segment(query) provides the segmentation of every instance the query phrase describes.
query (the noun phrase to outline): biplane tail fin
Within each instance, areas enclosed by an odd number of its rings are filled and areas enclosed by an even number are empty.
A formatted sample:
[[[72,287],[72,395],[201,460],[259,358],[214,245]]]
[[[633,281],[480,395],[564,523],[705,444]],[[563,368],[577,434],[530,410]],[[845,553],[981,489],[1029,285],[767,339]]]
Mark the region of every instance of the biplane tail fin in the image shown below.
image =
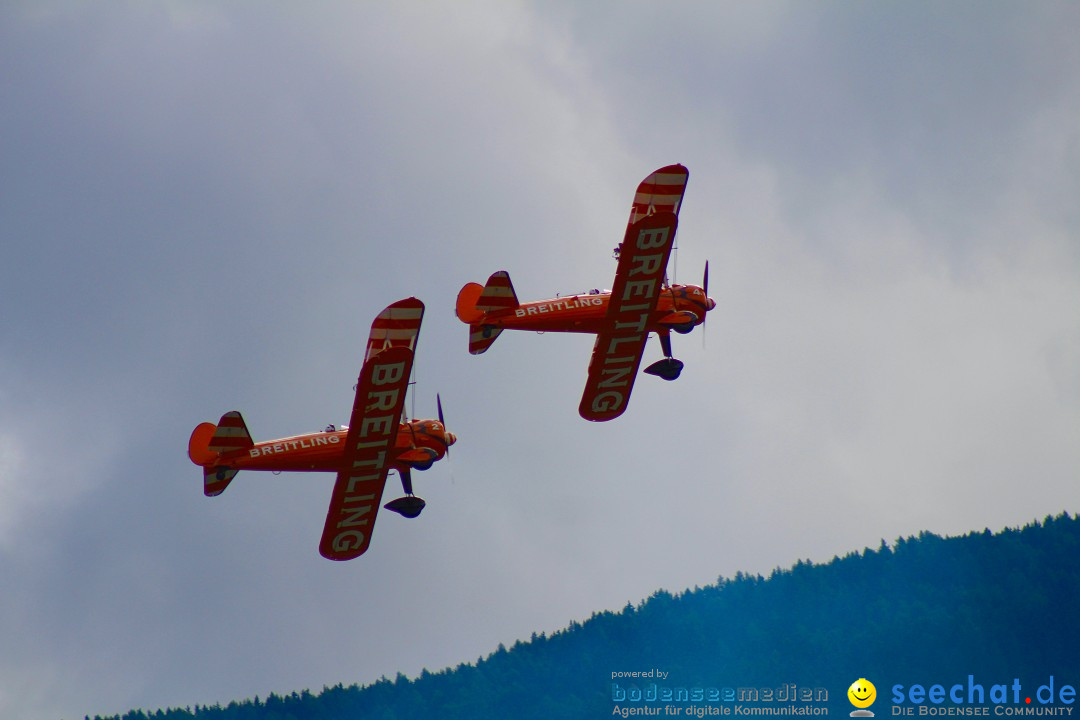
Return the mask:
[[[490,313],[504,314],[519,307],[519,303],[508,273],[504,271],[497,271],[491,275],[484,287],[477,283],[469,283],[462,288],[457,298],[456,313],[459,319],[470,325],[469,350],[471,354],[480,354],[486,351],[503,330],[498,325],[485,322],[486,316]]]
[[[213,423],[205,422],[198,425],[192,433],[189,442],[188,455],[193,463],[204,467],[214,463],[217,457],[217,453],[210,450],[209,446],[217,427]]]
[[[459,319],[470,324],[478,322],[486,313],[513,310],[520,306],[507,271],[497,271],[490,276],[486,284],[482,286],[478,283],[468,283],[462,288],[457,297],[456,312]]]
[[[219,421],[207,448],[212,452],[223,453],[238,450],[245,450],[255,445],[244,420],[239,411],[231,411],[224,414]]]
[[[456,306],[456,314],[459,319],[466,323],[472,323],[480,319],[484,313],[477,308],[477,303],[485,287],[476,282],[471,282],[462,287],[457,297]]]
[[[232,411],[223,415],[217,425],[206,422],[197,426],[190,437],[188,453],[192,462],[204,468],[204,493],[208,496],[220,495],[239,471],[221,464],[219,460],[222,454],[252,447],[254,443],[243,419],[239,412]]]
[[[497,271],[490,276],[480,295],[475,307],[483,313],[503,310],[512,310],[518,307],[519,303],[508,273],[504,271]]]

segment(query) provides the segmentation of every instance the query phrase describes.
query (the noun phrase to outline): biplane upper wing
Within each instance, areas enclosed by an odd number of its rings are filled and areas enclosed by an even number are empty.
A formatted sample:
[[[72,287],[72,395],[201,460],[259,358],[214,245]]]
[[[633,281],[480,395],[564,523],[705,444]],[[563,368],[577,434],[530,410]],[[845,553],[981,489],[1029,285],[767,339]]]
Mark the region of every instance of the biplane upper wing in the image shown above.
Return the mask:
[[[342,464],[337,476],[320,544],[320,553],[330,560],[350,560],[367,551],[390,465],[390,454],[396,440],[410,378],[416,340],[425,307],[418,299],[410,298],[389,306],[374,321],[368,343],[368,353],[358,380],[355,400],[346,437]],[[372,347],[385,342],[385,348],[373,352]]]
[[[406,346],[415,353],[416,342],[424,312],[424,305],[419,299],[412,297],[391,304],[376,317],[372,324],[365,354],[365,362],[369,360],[377,353],[390,347]]]
[[[656,170],[642,181],[636,190],[625,237],[619,248],[619,261],[603,329],[597,336],[591,357],[587,382],[579,408],[579,414],[589,421],[607,421],[619,416],[625,410],[638,370],[648,335],[649,318],[655,309],[666,277],[666,268],[676,234],[678,214],[688,180],[688,169],[678,163]]]
[[[648,335],[649,320],[657,305],[664,283],[665,271],[677,228],[677,218],[673,212],[656,212],[630,224],[622,244],[616,276],[602,330],[597,336],[589,365],[588,377],[579,408],[579,414],[589,421],[606,421],[618,417],[625,410],[638,370]]]
[[[680,164],[673,164],[656,170],[642,181],[637,188],[631,210],[628,226],[645,216],[657,212],[670,212],[678,216],[688,179],[688,169]]]

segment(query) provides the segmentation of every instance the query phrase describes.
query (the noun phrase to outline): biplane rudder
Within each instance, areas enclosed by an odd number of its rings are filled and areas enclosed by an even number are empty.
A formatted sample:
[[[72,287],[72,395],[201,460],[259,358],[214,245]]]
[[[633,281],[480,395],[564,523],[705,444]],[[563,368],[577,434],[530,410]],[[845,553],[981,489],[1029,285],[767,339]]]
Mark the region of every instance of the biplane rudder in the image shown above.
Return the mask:
[[[514,310],[520,305],[507,271],[497,271],[489,277],[486,284],[482,286],[477,283],[467,283],[459,292],[456,305],[456,313],[459,319],[470,324],[478,322],[487,314]]]
[[[220,462],[223,455],[230,452],[248,449],[254,445],[245,422],[238,411],[230,411],[222,416],[217,425],[210,423],[202,423],[196,427],[189,440],[189,457],[194,463],[203,467],[204,473],[204,495],[213,496],[221,494],[239,471]]]
[[[457,297],[456,306],[456,315],[463,322],[472,324],[482,318],[484,313],[476,307],[479,299],[484,287],[478,283],[471,282],[462,287]]]
[[[212,465],[218,454],[209,450],[209,445],[217,428],[213,423],[205,422],[199,424],[193,431],[190,437],[188,451],[189,459],[195,464],[201,466]]]
[[[484,313],[515,310],[519,306],[519,302],[507,271],[498,271],[490,275],[475,304],[476,309]]]
[[[497,271],[490,276],[484,287],[476,283],[469,283],[462,288],[457,299],[456,313],[459,319],[470,325],[469,350],[471,354],[480,354],[486,351],[503,330],[496,324],[486,322],[489,315],[504,316],[517,309],[520,305],[508,273],[504,271]]]

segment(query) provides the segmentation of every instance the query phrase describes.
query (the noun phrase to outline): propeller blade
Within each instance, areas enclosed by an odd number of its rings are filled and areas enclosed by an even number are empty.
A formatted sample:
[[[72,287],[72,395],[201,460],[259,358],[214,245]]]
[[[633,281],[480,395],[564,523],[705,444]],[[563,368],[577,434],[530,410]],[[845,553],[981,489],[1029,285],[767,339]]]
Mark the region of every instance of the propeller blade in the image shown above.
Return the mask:
[[[439,421],[443,428],[444,438],[444,443],[446,450],[446,456],[449,457],[450,451],[450,443],[445,440],[445,433],[448,432],[445,421],[441,401],[441,397],[437,392],[437,412]]]
[[[703,289],[706,299],[706,303],[708,303],[709,296],[708,292],[709,278],[709,262],[706,260],[704,271],[703,284]],[[708,311],[706,311],[702,319],[702,343],[703,351],[705,348],[705,340],[706,336],[705,331],[705,326],[708,315]]]

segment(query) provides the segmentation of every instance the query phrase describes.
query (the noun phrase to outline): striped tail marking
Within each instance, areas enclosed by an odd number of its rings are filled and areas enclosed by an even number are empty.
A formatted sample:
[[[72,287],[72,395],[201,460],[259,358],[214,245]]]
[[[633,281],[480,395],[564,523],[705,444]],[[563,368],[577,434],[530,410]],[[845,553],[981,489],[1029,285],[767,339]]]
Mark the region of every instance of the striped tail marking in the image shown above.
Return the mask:
[[[520,306],[508,273],[504,271],[497,271],[490,276],[476,304],[476,309],[486,313],[490,312],[515,309]]]
[[[214,453],[226,453],[238,450],[244,450],[253,446],[254,444],[247,427],[239,411],[229,411],[222,416],[207,448]]]
[[[492,345],[504,328],[495,325],[475,324],[471,324],[469,338],[469,352],[474,355],[483,353]]]
[[[223,467],[204,467],[204,494],[209,497],[220,495],[226,488],[238,472],[238,469]]]
[[[245,450],[255,445],[239,411],[229,411],[221,417],[207,448],[211,452],[221,454]],[[222,465],[208,465],[204,468],[204,495],[209,496],[221,495],[239,470]]]

